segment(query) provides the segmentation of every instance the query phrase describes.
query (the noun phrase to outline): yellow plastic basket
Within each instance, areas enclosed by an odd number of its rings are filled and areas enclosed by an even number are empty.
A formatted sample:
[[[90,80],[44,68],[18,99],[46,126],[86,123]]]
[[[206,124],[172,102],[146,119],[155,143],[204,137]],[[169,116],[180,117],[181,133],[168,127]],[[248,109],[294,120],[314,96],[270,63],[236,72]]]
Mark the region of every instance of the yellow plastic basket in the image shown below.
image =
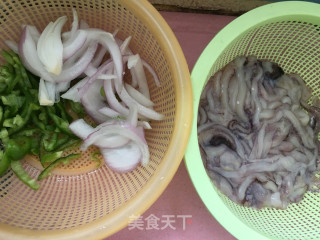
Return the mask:
[[[286,73],[298,73],[313,90],[313,95],[320,97],[320,4],[294,1],[274,3],[257,8],[237,18],[218,33],[204,50],[197,62],[191,74],[194,98],[194,108],[193,112],[195,119],[198,114],[198,105],[202,90],[210,76],[234,59],[236,56],[243,55],[247,56],[252,55],[278,63]],[[285,210],[266,208],[259,211],[254,209],[237,205],[224,196],[212,183],[206,172],[202,162],[198,145],[197,132],[197,122],[193,121],[191,136],[186,154],[186,165],[196,190],[211,213],[229,232],[239,239],[320,239],[320,194],[308,192],[300,203],[291,205]]]
[[[146,167],[140,167],[129,173],[121,174],[113,172],[104,165],[97,169],[93,168],[96,164],[89,160],[88,155],[94,150],[92,149],[79,160],[66,167],[62,167],[56,170],[55,174],[40,182],[41,188],[37,191],[32,190],[19,181],[10,170],[5,176],[0,178],[0,239],[99,239],[109,236],[127,225],[132,216],[137,216],[145,211],[161,194],[172,178],[182,160],[189,136],[192,118],[192,96],[190,76],[186,61],[179,45],[172,31],[158,12],[145,0],[134,1],[120,0],[83,1],[71,0],[34,0],[18,1],[0,1],[0,49],[6,48],[4,41],[8,39],[19,41],[22,23],[34,25],[41,31],[48,23],[63,15],[69,16],[66,26],[70,26],[72,19],[72,8],[76,9],[80,19],[84,19],[91,27],[100,28],[112,32],[119,30],[117,37],[124,39],[128,36],[133,36],[130,46],[134,53],[139,53],[155,70],[160,80],[161,86],[157,88],[151,76],[147,74],[151,98],[155,105],[154,109],[165,115],[164,120],[151,122],[152,130],[146,130],[146,137],[150,151],[150,164]],[[33,160],[28,159],[22,163],[26,169],[34,178],[40,173],[37,163]]]

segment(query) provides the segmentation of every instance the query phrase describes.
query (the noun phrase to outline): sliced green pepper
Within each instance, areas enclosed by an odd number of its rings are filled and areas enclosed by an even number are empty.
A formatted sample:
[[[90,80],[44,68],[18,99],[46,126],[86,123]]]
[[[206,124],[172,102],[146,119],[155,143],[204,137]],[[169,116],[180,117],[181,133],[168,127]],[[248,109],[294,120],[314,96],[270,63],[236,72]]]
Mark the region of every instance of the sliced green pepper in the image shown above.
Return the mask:
[[[47,130],[46,129],[46,127],[44,123],[40,121],[39,120],[38,118],[35,114],[31,116],[32,120],[32,121],[37,127],[43,131]]]
[[[37,183],[35,179],[31,178],[29,174],[25,171],[21,163],[21,161],[11,161],[11,167],[13,171],[20,180],[24,183],[30,187],[35,190],[39,189],[40,185]]]
[[[39,106],[35,105],[34,103],[30,103],[27,107],[27,110],[25,112],[21,113],[21,116],[23,119],[22,123],[17,127],[13,128],[11,128],[8,130],[9,136],[15,133],[16,133],[22,129],[29,121],[31,117],[31,113],[35,110],[39,109]]]
[[[72,119],[67,113],[65,109],[66,109],[64,101],[63,100],[61,101],[56,103],[55,105],[59,111],[60,114],[62,119],[68,122],[72,120]]]
[[[4,175],[6,173],[10,166],[10,160],[3,151],[0,151],[0,176]]]
[[[43,139],[42,137],[43,145],[44,149],[49,152],[54,150],[54,149],[56,146],[58,139],[58,137],[59,133],[57,132],[52,132],[44,134]]]
[[[8,51],[4,50],[2,50],[1,53],[3,57],[6,61],[7,62],[12,65],[14,64],[14,61],[11,55]]]
[[[63,163],[65,165],[69,164],[71,159],[75,159],[80,157],[82,155],[79,153],[77,154],[70,154],[64,157],[62,157],[58,159],[53,162],[42,171],[38,177],[38,181],[39,180],[43,179],[49,176],[51,172],[55,167],[61,163]]]
[[[5,119],[3,123],[3,126],[9,128],[14,128],[18,127],[23,124],[24,121],[23,121],[22,117],[18,114],[14,117]]]
[[[75,112],[79,118],[80,118],[84,117],[86,113],[84,108],[82,104],[78,102],[75,102],[71,100],[70,99],[69,104],[73,112]]]
[[[55,114],[50,110],[48,110],[48,113],[51,118],[57,127],[63,132],[69,135],[74,135],[69,128],[69,122],[60,117]]]
[[[29,153],[31,148],[31,139],[27,137],[22,136],[14,139],[9,139],[8,143],[5,146],[5,155],[11,160],[19,160],[23,159],[23,157]]]
[[[59,139],[59,142],[58,140],[57,145],[55,149],[53,150],[56,151],[61,151],[71,147],[78,147],[78,146],[81,142],[81,140],[80,139],[72,138],[66,138],[62,139]]]
[[[98,156],[102,157],[100,156],[102,155],[100,151],[96,151],[98,152],[93,152],[90,156],[92,160],[97,162],[96,168],[100,167],[101,165],[101,160]]]
[[[63,151],[58,151],[54,152],[51,152],[43,154],[42,154],[41,158],[41,162],[44,167],[46,163],[50,163],[53,162],[58,159],[62,157]]]

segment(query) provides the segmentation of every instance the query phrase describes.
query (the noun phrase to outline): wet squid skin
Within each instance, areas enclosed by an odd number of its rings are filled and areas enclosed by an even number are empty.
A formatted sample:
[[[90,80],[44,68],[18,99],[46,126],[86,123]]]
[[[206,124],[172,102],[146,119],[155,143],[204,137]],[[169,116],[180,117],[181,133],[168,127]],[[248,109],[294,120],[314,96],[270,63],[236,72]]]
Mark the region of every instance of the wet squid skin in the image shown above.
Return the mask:
[[[242,205],[256,208],[271,207],[284,209],[291,203],[299,203],[306,191],[311,190],[314,175],[317,169],[319,143],[318,139],[320,111],[318,107],[308,105],[307,101],[312,98],[311,92],[299,76],[285,73],[276,63],[258,60],[254,57],[238,57],[212,76],[204,89],[200,99],[198,119],[198,140],[203,162],[210,177],[216,186],[233,201]]]

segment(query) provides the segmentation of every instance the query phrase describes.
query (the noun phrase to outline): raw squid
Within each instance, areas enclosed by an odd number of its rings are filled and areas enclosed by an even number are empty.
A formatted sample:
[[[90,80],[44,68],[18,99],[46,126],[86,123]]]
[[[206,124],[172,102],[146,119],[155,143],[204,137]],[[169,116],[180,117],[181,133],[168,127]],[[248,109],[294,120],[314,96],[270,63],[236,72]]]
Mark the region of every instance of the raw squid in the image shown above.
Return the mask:
[[[299,76],[292,74],[287,74],[275,63],[259,60],[254,57],[246,57],[240,56],[210,78],[202,93],[199,106],[198,123],[198,140],[203,162],[208,174],[217,188],[233,201],[241,205],[260,209],[264,207],[271,207],[284,209],[291,203],[299,203],[307,191],[312,190],[313,179],[316,171],[319,152],[319,144],[318,139],[320,115],[320,108],[315,106],[316,99],[312,97],[310,90]]]

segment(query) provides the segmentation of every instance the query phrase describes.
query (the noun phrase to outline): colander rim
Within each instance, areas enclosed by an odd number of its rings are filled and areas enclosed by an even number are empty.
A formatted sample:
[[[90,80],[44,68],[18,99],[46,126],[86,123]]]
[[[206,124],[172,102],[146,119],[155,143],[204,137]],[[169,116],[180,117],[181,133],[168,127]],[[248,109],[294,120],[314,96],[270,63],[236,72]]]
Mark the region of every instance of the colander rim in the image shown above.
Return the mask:
[[[192,94],[190,74],[186,60],[179,43],[171,28],[158,11],[146,0],[133,1],[117,0],[127,9],[134,9],[136,13],[139,13],[139,19],[144,22],[153,34],[157,33],[156,38],[165,54],[168,56],[168,64],[172,73],[172,77],[175,81],[176,92],[175,101],[176,106],[175,119],[173,131],[168,150],[158,168],[145,186],[137,193],[135,197],[122,205],[120,209],[115,210],[109,215],[101,218],[95,221],[72,229],[45,231],[40,230],[36,231],[25,229],[21,229],[2,224],[0,224],[0,239],[33,239],[37,238],[46,239],[102,239],[118,231],[128,225],[130,219],[129,216],[138,216],[147,210],[160,196],[170,182],[177,170],[183,158],[187,145],[191,131],[192,115]]]
[[[320,4],[298,1],[290,1],[284,2],[270,3],[251,10],[235,19],[224,27],[209,43],[201,54],[191,72],[191,79],[193,91],[193,111],[194,119],[197,119],[198,111],[198,105],[202,90],[209,76],[211,68],[227,47],[238,37],[245,33],[250,29],[258,27],[270,22],[270,21],[293,20],[305,22],[317,20],[317,24],[320,25]],[[215,190],[213,184],[207,174],[202,162],[198,145],[197,128],[197,122],[193,121],[191,133],[187,149],[185,155],[185,161],[186,167],[192,182],[197,192],[207,209],[216,220],[230,233],[238,239],[269,239],[268,237],[249,227],[233,214],[229,208],[224,203]]]

